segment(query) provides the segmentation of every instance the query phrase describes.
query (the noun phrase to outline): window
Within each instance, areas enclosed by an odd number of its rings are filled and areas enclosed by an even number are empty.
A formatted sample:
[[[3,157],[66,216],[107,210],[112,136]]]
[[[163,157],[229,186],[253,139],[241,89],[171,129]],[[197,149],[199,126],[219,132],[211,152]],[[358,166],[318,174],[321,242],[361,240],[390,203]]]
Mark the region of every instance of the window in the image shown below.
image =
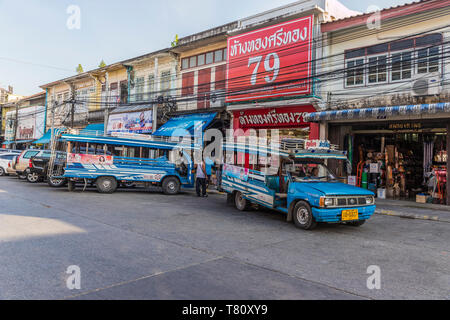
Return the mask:
[[[155,97],[155,78],[153,74],[148,76],[148,98],[151,99]]]
[[[161,73],[161,90],[163,93],[164,94],[168,94],[168,92],[166,92],[170,90],[170,82],[171,78],[170,75],[170,71],[166,71]]]
[[[216,52],[215,50],[215,55],[214,62],[219,62],[223,61],[223,50],[217,50]]]
[[[189,67],[189,60],[188,58],[184,58],[183,60],[182,58],[182,69],[188,69]]]
[[[386,82],[387,80],[387,70],[386,66],[387,58],[386,54],[381,56],[373,57],[369,57],[368,60],[368,83],[375,83]]]
[[[38,151],[30,151],[26,152],[23,156],[23,159],[30,159],[30,158],[35,156],[40,152]]]
[[[195,73],[193,72],[189,72],[187,73],[183,73],[182,76],[182,96],[194,95],[194,77]]]
[[[402,52],[400,53],[395,53],[391,55],[392,64],[391,77],[391,81],[397,81],[406,79],[410,79],[412,76],[412,52]]]
[[[189,61],[189,67],[192,68],[197,66],[197,58],[198,57],[194,56],[190,58]]]
[[[215,71],[215,90],[224,90],[225,88],[226,81],[225,79],[226,69],[226,65],[219,65],[221,66],[216,66]]]
[[[136,79],[135,86],[135,91],[136,97],[135,101],[143,101],[144,97],[143,98],[144,86],[144,77],[140,77]]]
[[[417,72],[418,74],[422,74],[431,72],[435,72],[439,71],[439,56],[440,52],[439,47],[429,47],[431,48],[426,48],[418,50],[417,65]]]
[[[227,49],[225,48],[210,52],[204,53],[194,56],[182,59],[181,64],[181,69],[184,70],[188,69],[202,66],[215,63],[226,61],[227,57]]]
[[[205,54],[200,55],[198,57],[198,61],[197,59],[198,63],[198,66],[201,66],[205,64]]]
[[[360,85],[364,84],[364,60],[362,57],[361,59],[357,59],[349,61],[347,61],[347,67],[346,82],[347,86],[351,86]]]
[[[210,52],[206,54],[206,64],[209,64],[213,63],[213,56],[214,56],[213,52]]]

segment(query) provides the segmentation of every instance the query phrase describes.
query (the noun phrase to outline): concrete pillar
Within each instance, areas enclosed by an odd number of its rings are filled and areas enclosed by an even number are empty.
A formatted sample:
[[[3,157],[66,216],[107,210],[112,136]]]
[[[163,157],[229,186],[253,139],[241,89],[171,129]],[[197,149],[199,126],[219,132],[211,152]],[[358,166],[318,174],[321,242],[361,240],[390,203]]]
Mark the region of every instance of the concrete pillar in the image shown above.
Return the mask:
[[[448,158],[447,161],[447,173],[446,192],[446,204],[449,205],[450,205],[450,191],[449,193],[450,187],[450,161]],[[448,154],[450,151],[450,121],[446,126],[447,131],[446,150]]]

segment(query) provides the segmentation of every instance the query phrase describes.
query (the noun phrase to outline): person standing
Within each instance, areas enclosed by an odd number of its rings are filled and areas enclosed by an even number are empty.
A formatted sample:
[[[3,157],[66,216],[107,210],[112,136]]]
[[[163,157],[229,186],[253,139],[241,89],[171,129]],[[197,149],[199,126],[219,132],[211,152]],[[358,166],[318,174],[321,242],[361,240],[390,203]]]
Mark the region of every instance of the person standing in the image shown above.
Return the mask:
[[[206,197],[208,196],[206,190],[206,168],[205,164],[202,160],[199,164],[195,164],[196,176],[196,192],[198,197]]]

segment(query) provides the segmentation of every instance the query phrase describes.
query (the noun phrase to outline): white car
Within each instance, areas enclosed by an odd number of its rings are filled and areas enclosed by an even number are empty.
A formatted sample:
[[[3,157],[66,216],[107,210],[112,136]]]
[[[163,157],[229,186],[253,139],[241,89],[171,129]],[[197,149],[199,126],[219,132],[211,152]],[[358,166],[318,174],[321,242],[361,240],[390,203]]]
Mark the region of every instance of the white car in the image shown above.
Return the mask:
[[[0,155],[0,176],[3,176],[7,174],[8,163],[12,162],[15,157],[19,155],[15,153],[3,153],[1,154]]]

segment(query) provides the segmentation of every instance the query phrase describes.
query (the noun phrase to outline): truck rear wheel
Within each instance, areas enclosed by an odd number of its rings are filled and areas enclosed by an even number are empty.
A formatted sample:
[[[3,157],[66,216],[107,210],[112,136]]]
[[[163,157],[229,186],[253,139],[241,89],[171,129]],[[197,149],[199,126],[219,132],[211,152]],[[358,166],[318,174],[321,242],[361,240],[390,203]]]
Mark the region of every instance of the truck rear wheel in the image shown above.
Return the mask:
[[[317,225],[317,223],[314,218],[310,207],[308,203],[303,201],[298,201],[300,202],[297,202],[293,210],[293,219],[296,226],[297,227],[306,230],[310,230],[314,229]]]
[[[66,179],[60,178],[54,178],[50,177],[49,179],[48,177],[48,185],[55,188],[64,186],[66,183],[67,182]]]
[[[117,187],[117,182],[115,178],[111,177],[101,177],[96,180],[96,185],[98,192],[103,193],[112,193],[116,191]]]
[[[167,195],[175,195],[179,193],[180,189],[180,183],[178,179],[174,177],[169,177],[164,179],[162,185],[163,193]]]
[[[244,198],[241,192],[237,191],[235,194],[235,205],[237,209],[241,211],[245,211],[249,209],[250,207],[250,201]]]

